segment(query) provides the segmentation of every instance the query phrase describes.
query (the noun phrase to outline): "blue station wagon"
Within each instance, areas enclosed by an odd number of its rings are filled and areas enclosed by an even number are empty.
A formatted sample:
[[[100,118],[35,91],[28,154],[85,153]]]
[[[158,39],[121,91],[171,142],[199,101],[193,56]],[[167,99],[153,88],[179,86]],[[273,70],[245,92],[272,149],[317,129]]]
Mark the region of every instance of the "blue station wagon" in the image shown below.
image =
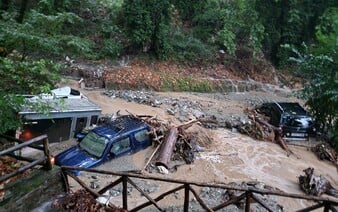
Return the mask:
[[[62,166],[70,166],[88,168],[96,167],[112,159],[129,153],[133,153],[146,148],[151,145],[152,141],[150,134],[150,127],[144,122],[131,116],[122,116],[114,120],[101,126],[96,127],[88,132],[89,133],[84,136],[78,144],[62,152],[55,157],[56,164]],[[77,176],[81,171],[74,171]]]

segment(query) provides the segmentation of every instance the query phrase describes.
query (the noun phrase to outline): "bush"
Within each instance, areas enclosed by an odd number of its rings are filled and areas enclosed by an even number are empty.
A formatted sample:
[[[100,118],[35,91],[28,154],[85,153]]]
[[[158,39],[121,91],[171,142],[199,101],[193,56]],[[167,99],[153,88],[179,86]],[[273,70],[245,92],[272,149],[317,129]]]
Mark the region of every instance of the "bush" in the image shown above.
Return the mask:
[[[53,86],[59,79],[59,75],[57,74],[58,66],[43,60],[35,61],[24,61],[22,62],[0,57],[0,79],[1,77],[0,86],[0,134],[10,130],[15,129],[20,126],[21,122],[17,114],[24,102],[23,94],[29,94],[48,93]],[[39,107],[35,107],[35,109],[42,109],[46,106],[42,105]]]
[[[190,34],[184,34],[182,30],[180,29],[179,29],[174,32],[173,36],[171,36],[170,44],[172,47],[172,54],[171,52],[172,57],[182,62],[185,61],[189,63],[193,63],[197,62],[200,63],[204,63],[208,62],[213,59],[213,52],[214,52],[213,48],[204,43],[200,40],[194,37]]]
[[[120,54],[123,48],[123,46],[119,43],[117,42],[113,39],[106,39],[105,41],[104,39],[103,47],[101,51],[102,51],[102,54],[100,54],[104,57],[107,57],[113,59],[117,58]]]
[[[337,138],[338,106],[338,62],[333,58],[337,58],[337,52],[333,49],[327,49],[326,54],[322,54],[316,55],[312,54],[310,49],[303,43],[303,49],[299,51],[286,45],[284,47],[291,49],[295,56],[290,58],[290,60],[297,63],[298,65],[295,70],[296,74],[302,76],[305,81],[305,86],[300,95],[307,100],[306,103],[309,107],[319,127],[319,130],[324,133],[329,135],[335,142],[335,146],[338,147]]]

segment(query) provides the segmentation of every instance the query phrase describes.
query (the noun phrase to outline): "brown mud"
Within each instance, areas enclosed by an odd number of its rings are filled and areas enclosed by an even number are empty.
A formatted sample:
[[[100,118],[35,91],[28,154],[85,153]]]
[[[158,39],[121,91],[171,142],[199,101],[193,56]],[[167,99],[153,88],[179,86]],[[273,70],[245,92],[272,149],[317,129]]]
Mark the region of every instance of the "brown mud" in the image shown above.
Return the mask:
[[[222,183],[258,181],[286,192],[291,193],[304,194],[301,190],[298,184],[298,176],[301,175],[303,170],[309,167],[314,167],[316,175],[322,175],[329,180],[334,187],[338,188],[338,173],[336,167],[328,161],[321,161],[316,156],[309,148],[290,145],[290,149],[296,154],[289,156],[278,144],[256,140],[224,128],[214,129],[207,129],[196,126],[210,135],[214,140],[204,151],[200,152],[198,157],[192,164],[179,166],[176,171],[168,174],[165,177],[196,182]],[[99,105],[102,109],[102,113],[107,114],[115,114],[118,110],[122,114],[132,113],[138,115],[151,115],[169,122],[175,125],[180,123],[175,117],[167,113],[166,109],[159,107],[153,107],[123,100],[118,98],[111,98],[102,94],[103,90],[92,90],[80,89],[89,99]],[[245,95],[251,98],[254,97],[274,100],[282,98],[270,93],[249,92],[237,94],[237,99],[235,94],[229,94],[228,99],[218,100],[204,96],[198,96],[187,93],[159,93],[162,95],[180,98],[190,98],[196,101],[209,103],[204,106],[208,108],[211,105],[222,110],[226,109],[229,114],[240,112],[247,106],[244,102],[239,100]],[[309,206],[308,201],[285,198],[278,197],[278,203],[284,206],[285,211],[294,211],[303,207]],[[152,149],[148,149],[131,156],[130,160],[137,169],[142,169],[146,161],[146,157],[151,153]],[[101,180],[101,184],[105,185],[112,180],[106,177]],[[73,87],[79,89],[77,82],[66,82]],[[178,200],[174,198],[173,200],[168,202],[169,205],[176,205]],[[103,168],[115,169],[111,162],[109,165],[105,164]],[[135,197],[134,201],[135,205],[139,200]],[[152,173],[154,175],[163,176],[162,174]],[[89,181],[89,177],[84,177],[85,180]],[[288,100],[298,101],[294,98]]]

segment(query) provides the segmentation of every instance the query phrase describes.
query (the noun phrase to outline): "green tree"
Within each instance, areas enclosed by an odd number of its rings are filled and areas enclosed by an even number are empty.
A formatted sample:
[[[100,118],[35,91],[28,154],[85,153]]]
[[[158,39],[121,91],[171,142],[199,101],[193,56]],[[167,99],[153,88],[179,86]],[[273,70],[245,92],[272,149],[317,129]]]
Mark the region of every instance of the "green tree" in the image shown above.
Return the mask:
[[[59,80],[59,76],[57,73],[58,67],[44,60],[34,61],[26,61],[22,62],[0,57],[0,75],[1,79],[0,84],[0,134],[5,133],[6,131],[15,129],[21,125],[19,117],[17,115],[25,101],[23,94],[37,94],[43,92],[48,93],[55,83],[55,82]]]
[[[308,0],[304,1],[290,0],[277,0],[273,1],[255,0],[255,10],[257,11],[259,18],[259,22],[263,24],[265,31],[263,42],[263,50],[268,59],[271,59],[276,65],[284,65],[290,55],[285,49],[280,47],[284,44],[291,44],[299,47],[304,42],[309,44],[315,42],[316,38],[315,31],[316,33],[315,27],[319,24],[319,19],[328,8],[333,7],[338,7],[338,2],[334,0]]]
[[[213,46],[218,49],[226,50],[229,55],[236,56],[236,51],[240,49],[250,52],[253,56],[261,50],[261,42],[263,38],[264,28],[258,19],[258,15],[254,7],[254,1],[248,1],[244,0],[236,1],[227,1],[210,0],[202,2],[198,1],[191,6],[191,12],[187,6],[189,16],[195,15],[189,20],[184,21],[191,26],[192,30],[193,36],[199,39],[206,44]],[[181,8],[182,6],[177,7]]]
[[[46,0],[29,1],[29,4],[24,6],[24,11],[19,15],[16,13],[22,8],[22,4],[15,1],[7,5],[0,13],[0,26],[2,30],[0,32],[0,47],[6,50],[7,54],[11,53],[14,49],[19,52],[24,60],[26,56],[51,57],[69,55],[95,59],[101,57],[107,56],[111,58],[116,58],[119,54],[122,48],[119,39],[124,37],[117,25],[114,21],[118,20],[119,14],[119,7],[114,4],[108,4],[90,0],[82,1],[77,0],[73,1],[65,0],[60,1]]]
[[[305,44],[302,45],[302,49],[298,50],[287,45],[288,49],[291,49],[295,56],[290,58],[290,60],[297,63],[296,74],[302,76],[305,82],[305,86],[301,94],[308,101],[306,102],[319,125],[320,129],[323,133],[329,134],[334,141],[337,151],[338,149],[338,85],[338,60],[338,46],[337,42],[338,28],[338,8],[328,8],[324,14],[320,17],[320,21],[316,28],[317,43],[310,48]]]
[[[171,17],[171,8],[169,0],[128,0],[124,1],[123,8],[123,13],[125,18],[124,22],[127,35],[130,43],[133,48],[139,51],[147,52],[148,51],[153,52],[160,58],[166,58],[170,51],[170,47],[168,38],[170,29]]]

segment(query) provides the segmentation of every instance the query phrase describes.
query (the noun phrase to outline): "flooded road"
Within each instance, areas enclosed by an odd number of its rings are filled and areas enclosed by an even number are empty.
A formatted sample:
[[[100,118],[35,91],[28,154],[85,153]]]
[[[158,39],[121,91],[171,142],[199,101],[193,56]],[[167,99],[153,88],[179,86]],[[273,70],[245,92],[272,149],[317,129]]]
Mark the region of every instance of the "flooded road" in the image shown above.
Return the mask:
[[[204,131],[213,138],[213,142],[202,152],[192,164],[188,165],[179,166],[175,172],[169,173],[166,177],[177,179],[181,179],[195,182],[222,183],[257,181],[262,182],[269,186],[277,188],[282,191],[290,193],[304,194],[300,189],[298,183],[298,176],[303,174],[303,170],[309,167],[313,167],[316,175],[321,175],[328,179],[334,187],[338,188],[338,171],[336,167],[328,161],[320,161],[313,152],[309,151],[306,147],[293,146],[289,146],[291,150],[296,154],[288,155],[278,144],[262,141],[258,141],[230,130],[221,128],[212,130],[203,128]],[[153,107],[123,100],[118,98],[111,98],[102,94],[101,90],[81,90],[89,99],[99,105],[102,109],[104,114],[112,114],[118,111],[122,114],[132,113],[138,115],[151,115],[170,122],[175,125],[181,123],[173,116],[168,114],[166,110],[160,107]],[[240,100],[244,96],[238,96],[239,100],[227,99],[227,101],[214,99],[190,94],[170,93],[166,93],[162,95],[170,95],[176,98],[195,98],[195,101],[204,102],[210,102],[205,107],[215,106],[222,110],[225,105],[229,114],[241,110],[247,105]],[[285,211],[292,211],[310,204],[303,200],[293,200],[280,198],[281,204],[285,207]],[[142,152],[132,156],[134,161],[143,161],[146,153]],[[260,98],[267,98],[268,95],[262,93]],[[282,98],[271,95],[274,99]],[[248,93],[248,96],[254,96]],[[256,92],[255,95],[260,96]],[[143,167],[140,163],[139,167]]]

